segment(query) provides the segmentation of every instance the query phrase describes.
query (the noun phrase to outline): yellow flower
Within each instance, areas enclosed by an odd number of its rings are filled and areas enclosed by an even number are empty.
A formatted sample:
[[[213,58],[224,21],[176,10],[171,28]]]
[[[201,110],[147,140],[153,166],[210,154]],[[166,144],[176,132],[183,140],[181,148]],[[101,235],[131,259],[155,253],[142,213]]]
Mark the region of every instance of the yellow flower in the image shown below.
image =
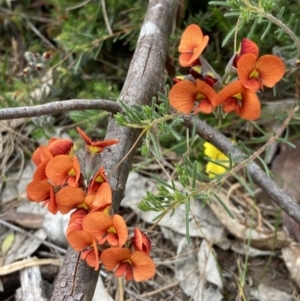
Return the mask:
[[[207,142],[203,143],[204,149],[204,154],[210,159],[214,161],[220,161],[220,164],[224,165],[222,166],[212,162],[208,162],[206,166],[206,173],[208,174],[209,178],[213,178],[216,176],[226,172],[227,170],[226,166],[227,167],[229,167],[229,161],[228,157],[215,147],[211,144]]]

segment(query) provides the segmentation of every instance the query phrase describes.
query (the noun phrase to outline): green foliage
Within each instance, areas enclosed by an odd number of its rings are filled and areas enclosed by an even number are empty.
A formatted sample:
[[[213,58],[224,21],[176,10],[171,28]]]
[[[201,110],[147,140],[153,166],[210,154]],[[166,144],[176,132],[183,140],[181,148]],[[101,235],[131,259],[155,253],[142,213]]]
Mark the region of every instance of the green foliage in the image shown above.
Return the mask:
[[[2,38],[0,46],[0,107],[8,107],[37,104],[59,100],[79,98],[94,98],[117,99],[123,84],[138,36],[148,1],[137,0],[121,1],[115,0],[107,1],[106,11],[103,11],[100,1],[81,2],[73,0],[46,0],[38,7],[33,0],[10,2],[12,6],[9,10],[3,1],[3,25],[0,29]],[[150,105],[129,107],[121,100],[123,112],[114,116],[120,125],[140,129],[143,142],[140,148],[145,164],[151,161],[159,161],[164,155],[164,147],[169,151],[175,151],[180,159],[176,162],[172,162],[172,176],[165,172],[165,178],[154,174],[150,175],[158,182],[157,193],[148,193],[139,206],[143,210],[153,210],[158,212],[157,221],[167,214],[172,215],[178,206],[185,205],[188,236],[188,217],[191,199],[197,199],[205,204],[210,202],[210,198],[213,194],[232,218],[233,215],[213,190],[220,188],[225,179],[232,175],[236,166],[229,155],[230,166],[227,174],[217,176],[211,181],[204,172],[204,167],[208,160],[222,165],[221,161],[204,158],[202,146],[203,140],[198,139],[194,130],[189,137],[182,125],[182,119],[179,114],[170,113],[168,98],[168,87],[164,93],[158,93],[158,97],[154,97]],[[176,29],[170,41],[170,55],[176,65],[178,54],[177,48],[183,28],[192,23],[199,24],[205,33],[210,36],[210,43],[204,53],[205,57],[219,73],[222,73],[229,59],[236,50],[242,37],[252,38],[259,46],[262,54],[272,51],[274,45],[278,46],[280,54],[288,58],[298,57],[297,51],[300,47],[298,43],[300,10],[295,9],[295,5],[299,5],[297,0],[290,1],[288,6],[284,0],[228,0],[226,1],[210,1],[209,6],[199,12],[189,4],[181,26]],[[273,134],[254,123],[249,125],[254,133],[254,136],[240,119],[230,116],[225,119],[217,119],[213,116],[200,116],[203,120],[235,139],[241,137],[243,141],[236,145],[247,154],[242,159],[246,160],[255,153],[253,148],[267,141]],[[67,125],[75,123],[85,128],[91,129],[107,116],[106,112],[87,110],[68,114]],[[28,65],[23,57],[26,51],[43,54],[47,50],[51,55],[51,60],[43,70],[24,76],[23,71]],[[34,126],[32,138],[37,139],[50,134],[58,123],[56,119],[38,118],[31,121]],[[254,192],[253,181],[248,173],[244,176],[235,173],[236,178],[251,196]],[[49,91],[41,90],[45,76],[50,70],[52,83],[48,85]],[[258,156],[262,166],[269,173],[267,164]],[[282,119],[286,116],[286,112],[280,112],[277,117]],[[33,91],[41,91],[39,98],[32,94]],[[105,22],[106,16],[109,24]]]
[[[176,116],[179,114],[169,115],[169,111],[170,109],[167,95],[168,95],[169,90],[167,85],[164,93],[158,93],[158,100],[154,96],[150,106],[147,105],[143,106],[134,105],[133,107],[128,107],[124,102],[120,101],[120,103],[124,110],[123,114],[118,112],[115,116],[117,123],[124,126],[141,129],[143,134],[145,134],[145,139],[141,147],[141,154],[147,157],[152,152],[156,158],[161,157],[161,154],[159,142],[165,138],[170,139],[170,137],[177,141],[181,141],[181,137],[176,130],[177,125],[181,123],[182,119]]]
[[[48,0],[39,5],[34,5],[34,1],[30,0],[24,2],[11,2],[11,9],[7,8],[4,2],[2,10],[8,12],[2,15],[4,26],[0,28],[0,32],[3,37],[0,50],[0,71],[2,75],[0,81],[0,107],[8,107],[35,104],[67,99],[86,98],[93,98],[116,99],[124,81],[133,50],[132,45],[136,42],[147,4],[143,1],[109,1],[104,12],[100,1],[91,1],[84,3],[76,1],[66,1]],[[27,50],[36,53],[50,52],[51,60],[44,70],[28,75],[23,75],[23,69],[27,67],[24,55]],[[31,97],[32,91],[40,89],[43,84],[43,76],[52,70],[52,82],[49,86],[50,91],[40,94],[39,98]],[[111,34],[104,20],[107,16],[112,32]],[[11,37],[14,37],[15,44],[11,44]]]
[[[256,37],[265,44],[275,45],[274,37],[278,41],[286,42],[287,39],[292,39],[293,43],[290,48],[298,48],[298,56],[300,48],[299,44],[297,36],[293,32],[299,35],[299,31],[297,27],[298,21],[300,15],[292,10],[292,5],[287,8],[283,7],[286,3],[286,2],[278,0],[248,1],[244,0],[229,0],[225,1],[210,1],[209,4],[213,6],[221,6],[228,11],[223,15],[226,17],[236,17],[237,21],[232,30],[228,32],[222,43],[223,46],[227,44],[234,36],[237,31],[240,35],[247,30],[247,37],[256,40]],[[297,26],[294,31],[289,30],[293,25]],[[272,30],[273,29],[275,34],[269,34]],[[272,40],[272,44],[268,42]]]

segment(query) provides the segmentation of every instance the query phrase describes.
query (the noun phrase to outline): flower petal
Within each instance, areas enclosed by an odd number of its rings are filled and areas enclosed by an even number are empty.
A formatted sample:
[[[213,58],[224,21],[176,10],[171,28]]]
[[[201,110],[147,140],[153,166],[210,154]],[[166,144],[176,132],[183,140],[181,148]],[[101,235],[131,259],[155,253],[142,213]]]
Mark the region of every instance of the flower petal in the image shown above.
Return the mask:
[[[33,175],[33,180],[35,181],[39,180],[43,180],[48,179],[46,174],[45,171],[47,165],[49,161],[50,160],[44,160],[46,161],[42,161],[37,167]]]
[[[278,57],[274,55],[265,55],[260,57],[257,61],[256,66],[257,71],[259,72],[259,76],[262,81],[263,85],[267,87],[272,87],[279,81],[280,81],[283,76],[285,72],[285,66],[282,60]]]
[[[44,203],[45,206],[47,204],[49,212],[50,212],[55,215],[56,213],[57,215],[58,209],[56,202],[56,198],[53,186],[51,184],[50,189],[50,197],[48,201],[47,199]]]
[[[77,130],[80,135],[86,143],[86,144],[91,145],[92,141],[85,133],[85,132],[78,127],[76,127]]]
[[[72,141],[69,139],[55,139],[48,147],[48,149],[53,156],[62,155],[72,155],[73,151],[73,141]]]
[[[28,184],[27,187],[26,192],[27,190],[27,196],[28,200],[35,202],[40,202],[45,200],[49,198],[50,196],[50,190],[51,184],[45,179],[46,180],[33,181]]]
[[[235,95],[239,93],[243,90],[243,86],[241,82],[237,80],[232,82],[226,86],[219,92],[217,94],[215,99],[215,103],[217,106],[222,104],[227,100]]]
[[[206,141],[203,145],[205,149],[204,154],[208,157],[213,160],[217,160],[224,161],[219,163],[225,166],[229,166],[229,158],[213,145],[207,142]],[[223,173],[227,170],[226,168],[218,164],[209,161],[206,165],[206,173],[208,174],[209,178],[213,178],[217,175],[219,175]]]
[[[178,51],[181,53],[189,52],[193,52],[194,48],[201,42],[203,38],[203,34],[201,29],[198,25],[194,24],[192,24],[188,26],[187,27],[184,31],[181,38],[179,48],[178,46]]]
[[[72,211],[72,214],[70,215],[70,219],[69,224],[70,224],[77,219],[84,218],[88,213],[85,209],[81,208],[76,209],[73,213]]]
[[[92,153],[92,154],[101,153],[105,148],[106,147],[119,143],[119,140],[113,139],[101,141],[97,141],[93,142],[79,127],[76,128],[78,132],[79,133],[86,143],[86,150]]]
[[[134,248],[136,251],[140,251],[145,253],[148,255],[150,254],[151,248],[151,242],[147,235],[139,229],[135,227],[134,230],[134,235],[133,242]]]
[[[220,150],[215,147],[215,146],[208,142],[204,142],[203,146],[204,148],[204,153],[205,155],[213,160],[217,160],[218,156],[220,152]]]
[[[77,218],[72,220],[72,221],[70,220],[66,231],[66,235],[70,234],[69,233],[69,232],[76,231],[78,230],[83,231],[82,224],[84,217],[84,216],[79,217],[79,215]]]
[[[104,205],[113,203],[112,202],[112,191],[110,185],[106,182],[101,184],[96,193],[92,204],[91,209],[95,209],[103,206]]]
[[[205,82],[200,80],[196,80],[196,85],[199,93],[205,96],[206,99],[210,102],[213,107],[215,106],[215,98],[217,94],[215,90],[209,85]]]
[[[69,175],[68,174],[71,169],[72,171],[73,165],[73,161],[71,157],[67,155],[58,155],[50,160],[47,165],[46,170],[46,174],[51,183],[56,186],[60,186],[64,184],[66,181]]]
[[[239,111],[239,106],[237,102],[237,98],[236,100],[234,97],[229,98],[227,101],[225,101],[222,108],[225,113],[235,112],[238,108]]]
[[[192,112],[196,99],[198,91],[196,86],[195,83],[188,81],[181,81],[173,86],[170,91],[169,94],[169,101],[172,106],[177,110],[182,113],[189,114]]]
[[[256,43],[255,43],[249,39],[245,38],[243,38],[241,42],[239,54],[239,56],[242,56],[243,54],[250,53],[255,55],[256,59],[258,58],[259,54],[259,49]]]
[[[133,277],[135,281],[139,282],[148,280],[154,276],[156,271],[156,269],[155,265],[153,261],[148,255],[144,253],[139,251],[136,251],[132,253],[130,258],[132,262],[133,266]]]
[[[53,156],[49,150],[46,148],[48,147],[42,146],[39,147],[39,152],[40,158],[42,162],[45,161],[49,161],[52,157],[53,159]]]
[[[39,154],[40,150],[39,148],[41,147],[38,147],[33,153],[31,158],[34,164],[37,166],[41,163],[40,152]]]
[[[199,58],[204,49],[207,45],[209,40],[209,36],[203,36],[203,34],[201,28],[195,24],[190,24],[185,30],[182,35],[179,47],[178,49],[181,54],[179,58],[179,62],[182,67],[186,67],[191,66],[194,61]],[[187,55],[185,54],[192,54],[191,56]]]
[[[184,53],[180,54],[179,59],[179,64],[183,67],[187,67],[191,65],[192,65],[192,64],[194,60],[194,59],[198,59],[194,56],[194,53],[190,52],[186,53]]]
[[[108,146],[115,145],[113,144],[118,144],[119,142],[119,140],[115,139],[107,139],[109,140],[98,141],[92,142],[93,147],[94,146],[99,146],[97,147],[102,148],[102,152],[104,148]]]
[[[113,225],[116,230],[116,231],[118,238],[118,246],[121,247],[124,245],[128,238],[128,229],[125,221],[123,217],[117,214],[114,214],[113,217]]]
[[[259,78],[251,77],[252,72],[256,70],[256,56],[250,53],[248,53],[241,56],[237,63],[237,72],[239,79],[241,82],[244,88],[250,89],[254,92],[257,92],[261,86],[261,84],[259,80]]]
[[[125,276],[126,281],[132,281],[133,277],[133,272],[132,265],[131,267],[128,263],[128,267],[130,268],[127,268]]]
[[[83,261],[84,259],[88,265],[96,270],[100,269],[99,268],[99,260],[97,264],[97,257],[95,256],[95,252],[94,248],[89,249],[84,251],[83,250],[80,257]],[[97,251],[98,253],[100,252],[98,251]],[[99,254],[98,257],[99,259]]]
[[[122,277],[125,273],[126,277],[127,282],[128,281],[132,280],[133,276],[132,272],[132,268],[130,264],[127,262],[123,262],[119,264],[119,265],[116,269],[114,273],[115,277]],[[128,273],[128,278],[132,278],[129,280],[127,279],[127,275]]]
[[[72,231],[69,231],[67,235],[67,239],[69,243],[75,251],[81,251],[90,246],[93,244],[93,236],[88,233],[82,230],[76,230]]]
[[[69,176],[67,181],[70,186],[74,187],[78,187],[78,182],[80,178],[80,165],[77,157],[75,155],[72,159],[72,164],[73,164],[72,168],[69,172],[68,174]]]
[[[104,167],[100,167],[100,168],[97,172],[93,177],[93,178],[89,184],[88,187],[88,194],[89,194],[93,193],[97,191],[100,185],[101,185],[105,182],[107,182],[107,176],[106,178]]]
[[[108,233],[106,236],[106,241],[110,246],[115,247],[119,246],[119,244],[118,235],[115,233]]]
[[[211,103],[208,99],[204,99],[200,101],[199,104],[195,110],[195,114],[196,113],[200,112],[205,114],[209,114],[213,112],[214,108]]]
[[[131,252],[128,248],[114,247],[113,248],[109,248],[103,251],[100,258],[101,261],[105,267],[107,271],[112,271],[120,264],[124,261],[130,259],[131,253]]]
[[[79,205],[84,204],[85,198],[85,194],[84,192],[81,188],[66,186],[62,188],[56,193],[56,200],[57,206],[59,210],[62,214],[66,214],[67,213],[71,210],[77,208]]]
[[[48,147],[43,146],[39,146],[34,152],[32,156],[32,160],[35,165],[38,166],[41,162],[46,160],[49,161],[53,156],[47,148]]]
[[[98,243],[102,244],[105,242],[107,234],[108,234],[108,229],[113,226],[113,218],[103,212],[97,212],[99,211],[95,212],[92,212],[87,215],[84,219],[82,224],[83,228],[83,230],[89,233],[95,238]]]
[[[212,179],[216,177],[216,176],[224,173],[228,170],[226,168],[220,165],[216,164],[212,162],[208,162],[205,170],[208,175],[208,177]]]
[[[94,247],[88,250],[82,252],[81,255],[81,259],[86,261],[89,266],[95,268],[95,270],[98,270],[99,268],[99,259],[101,255],[101,251],[98,250],[96,245],[94,242]]]
[[[244,89],[242,93],[242,98],[243,96],[242,102],[242,106],[241,106],[239,115],[244,119],[250,120],[254,120],[258,118],[259,118],[261,111],[261,107],[260,102],[256,94],[252,92],[252,91],[248,89]]]

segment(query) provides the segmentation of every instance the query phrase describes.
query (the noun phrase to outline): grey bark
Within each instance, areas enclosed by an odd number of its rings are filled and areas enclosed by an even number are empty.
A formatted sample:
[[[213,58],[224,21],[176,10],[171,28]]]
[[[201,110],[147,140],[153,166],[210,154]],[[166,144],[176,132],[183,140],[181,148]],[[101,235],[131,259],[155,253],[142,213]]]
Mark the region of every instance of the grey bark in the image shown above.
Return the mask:
[[[26,117],[33,117],[47,115],[51,114],[64,113],[64,112],[78,110],[78,111],[92,109],[104,110],[113,113],[118,113],[121,109],[120,105],[112,101],[99,99],[73,99],[71,100],[58,101],[45,104],[24,107],[20,107],[0,109],[0,120],[5,120],[21,118]]]

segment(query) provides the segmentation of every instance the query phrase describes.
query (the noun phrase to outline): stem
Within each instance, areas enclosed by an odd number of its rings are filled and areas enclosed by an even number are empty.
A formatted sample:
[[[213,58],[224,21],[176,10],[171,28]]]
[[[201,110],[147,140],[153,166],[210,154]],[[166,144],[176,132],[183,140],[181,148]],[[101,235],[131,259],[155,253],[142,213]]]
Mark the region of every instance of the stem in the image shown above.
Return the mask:
[[[285,33],[289,35],[290,37],[294,42],[297,48],[298,54],[300,57],[300,43],[298,38],[294,33],[288,26],[272,15],[268,13],[265,12],[264,9],[259,8],[251,5],[248,1],[244,1],[245,6],[251,11],[261,15],[265,18],[269,20],[285,31]]]
[[[80,111],[90,109],[104,110],[110,112],[114,114],[121,111],[121,106],[117,103],[113,101],[100,99],[74,99],[70,100],[66,100],[58,101],[40,105],[0,109],[0,120],[16,119],[20,118],[29,117],[33,117],[47,115],[51,115],[64,112],[77,110]]]
[[[269,141],[256,152],[244,161],[243,158],[246,154],[244,153],[233,145],[229,139],[200,119],[193,121],[193,117],[190,115],[184,115],[185,120],[183,124],[190,129],[193,129],[195,121],[197,134],[212,144],[226,154],[230,154],[237,165],[227,174],[225,174],[222,180],[235,173],[240,169],[244,167],[247,168],[249,173],[253,179],[253,181],[273,199],[275,203],[300,225],[300,207],[295,200],[286,193],[271,179],[265,173],[253,160],[261,154],[266,148],[269,145],[275,141],[286,127],[294,114],[295,110],[291,109],[288,116],[283,124],[273,137],[270,138]],[[205,190],[209,189],[217,184],[217,181],[213,181],[207,184]]]

